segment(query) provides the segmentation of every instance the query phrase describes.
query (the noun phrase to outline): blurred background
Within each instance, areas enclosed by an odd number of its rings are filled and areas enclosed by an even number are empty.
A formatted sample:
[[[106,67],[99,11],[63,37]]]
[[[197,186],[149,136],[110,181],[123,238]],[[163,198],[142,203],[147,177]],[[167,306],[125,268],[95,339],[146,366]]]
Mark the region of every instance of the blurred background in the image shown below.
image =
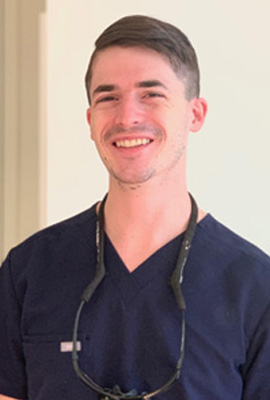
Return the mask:
[[[188,164],[188,177],[189,187],[200,206],[236,232],[270,254],[270,236],[267,229],[270,224],[269,206],[270,202],[270,114],[269,110],[270,76],[270,25],[268,20],[270,13],[270,1],[228,0],[169,0],[165,2],[147,1],[98,0],[0,0],[0,255],[2,260],[9,249],[36,231],[75,214],[89,207],[94,202],[102,198],[107,189],[107,175],[97,155],[86,121],[87,100],[84,87],[84,77],[95,39],[110,23],[123,16],[131,14],[146,14],[175,24],[187,34],[196,49],[201,71],[201,95],[207,99],[209,108],[206,124],[199,133],[191,134]]]

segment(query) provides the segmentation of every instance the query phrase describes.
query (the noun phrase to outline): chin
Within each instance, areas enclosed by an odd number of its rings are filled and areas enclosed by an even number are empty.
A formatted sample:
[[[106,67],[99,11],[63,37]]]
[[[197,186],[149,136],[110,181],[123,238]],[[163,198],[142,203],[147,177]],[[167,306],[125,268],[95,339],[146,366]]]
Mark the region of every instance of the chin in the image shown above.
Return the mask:
[[[135,175],[134,172],[133,172],[129,174],[125,173],[126,174],[117,174],[114,172],[110,171],[111,176],[113,177],[115,181],[122,185],[140,185],[150,180],[154,175],[154,171],[146,171],[140,174],[136,173]]]

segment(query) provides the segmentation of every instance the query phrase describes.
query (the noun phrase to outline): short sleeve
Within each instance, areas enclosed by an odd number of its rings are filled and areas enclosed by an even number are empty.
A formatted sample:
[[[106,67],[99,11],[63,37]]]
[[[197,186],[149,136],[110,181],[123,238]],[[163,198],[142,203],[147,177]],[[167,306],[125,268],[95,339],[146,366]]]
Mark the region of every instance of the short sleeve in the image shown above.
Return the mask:
[[[0,269],[0,355],[0,394],[16,398],[25,399],[27,398],[27,384],[23,351],[20,326],[21,326],[21,307],[17,301],[11,275],[11,254],[9,254]]]

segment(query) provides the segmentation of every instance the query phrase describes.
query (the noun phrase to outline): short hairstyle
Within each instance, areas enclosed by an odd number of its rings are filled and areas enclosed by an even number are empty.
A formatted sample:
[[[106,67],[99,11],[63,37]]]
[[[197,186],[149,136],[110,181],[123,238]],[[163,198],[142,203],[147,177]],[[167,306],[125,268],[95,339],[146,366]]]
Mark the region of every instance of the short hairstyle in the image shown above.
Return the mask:
[[[122,18],[110,25],[98,38],[95,43],[95,49],[91,56],[85,79],[87,93],[89,104],[91,104],[90,93],[93,65],[96,57],[99,52],[109,47],[113,46],[130,47],[134,46],[152,49],[158,53],[166,56],[170,63],[173,70],[185,83],[185,95],[188,100],[199,96],[200,88],[200,73],[196,54],[194,49],[186,35],[176,27],[170,24],[151,17],[140,15],[135,15]]]

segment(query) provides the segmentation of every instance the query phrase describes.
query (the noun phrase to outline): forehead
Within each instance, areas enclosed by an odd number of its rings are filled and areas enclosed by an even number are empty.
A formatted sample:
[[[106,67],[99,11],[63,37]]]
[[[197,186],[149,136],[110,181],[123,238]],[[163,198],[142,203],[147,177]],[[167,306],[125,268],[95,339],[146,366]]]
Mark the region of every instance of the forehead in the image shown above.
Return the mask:
[[[129,82],[131,83],[140,80],[158,79],[164,82],[164,84],[180,79],[175,73],[168,59],[165,55],[158,53],[152,49],[134,46],[135,47],[128,47],[112,46],[97,53],[92,68],[92,80],[91,89],[98,84],[114,84],[118,82],[125,84]]]

